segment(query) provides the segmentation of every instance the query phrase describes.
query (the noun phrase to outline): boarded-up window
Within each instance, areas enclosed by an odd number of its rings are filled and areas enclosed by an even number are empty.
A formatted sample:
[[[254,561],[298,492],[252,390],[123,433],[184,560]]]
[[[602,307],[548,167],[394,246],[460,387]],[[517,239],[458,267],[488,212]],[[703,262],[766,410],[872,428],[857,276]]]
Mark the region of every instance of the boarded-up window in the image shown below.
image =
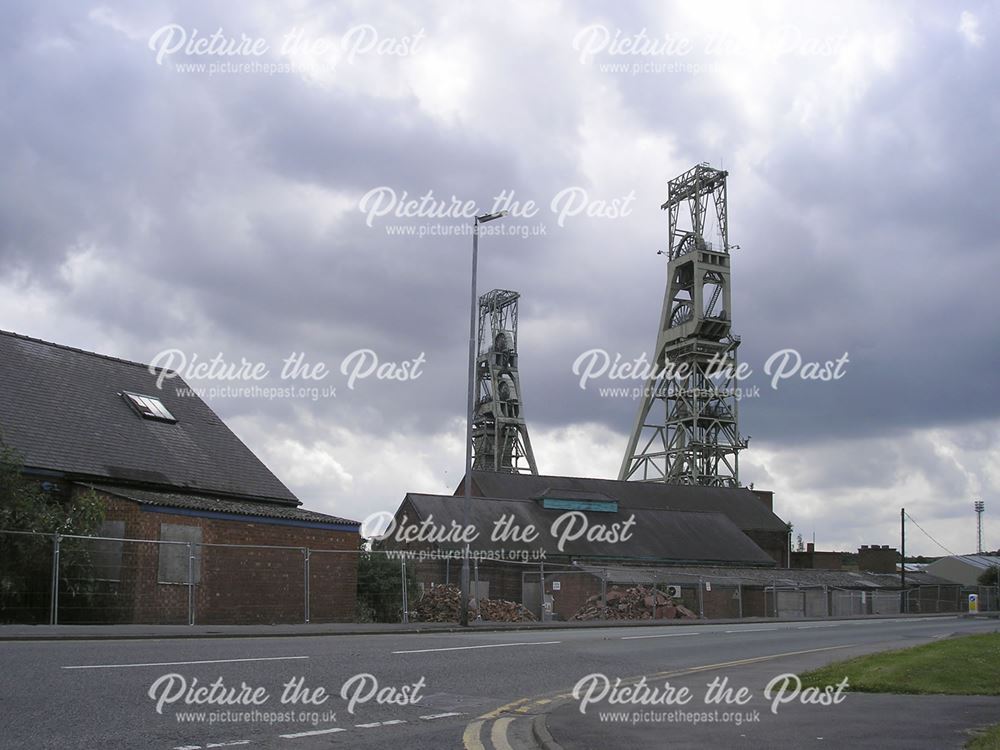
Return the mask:
[[[124,542],[120,541],[124,535],[124,521],[105,520],[99,528],[97,533],[97,537],[106,537],[102,539],[96,539],[88,543],[94,579],[99,580],[117,582],[121,580],[121,571]]]
[[[189,579],[189,548],[186,542],[191,544],[190,550],[194,558],[192,562],[193,583],[200,583],[200,573],[202,530],[199,526],[190,525],[168,524],[161,524],[160,538],[162,542],[182,542],[186,544],[159,544],[159,558],[158,581],[162,583],[174,583],[187,584]]]

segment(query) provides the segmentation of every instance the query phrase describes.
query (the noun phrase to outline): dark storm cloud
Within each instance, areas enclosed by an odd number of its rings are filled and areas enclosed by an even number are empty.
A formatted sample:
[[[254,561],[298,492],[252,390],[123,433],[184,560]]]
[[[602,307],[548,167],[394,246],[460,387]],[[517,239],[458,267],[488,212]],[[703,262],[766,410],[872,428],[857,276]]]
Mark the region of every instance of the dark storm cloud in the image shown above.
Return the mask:
[[[266,360],[274,371],[293,350],[336,368],[351,351],[370,347],[385,361],[425,356],[424,377],[410,383],[366,381],[351,391],[337,372],[338,397],[318,404],[233,399],[214,404],[225,418],[256,419],[308,444],[334,425],[365,437],[443,432],[463,413],[470,236],[389,236],[386,225],[465,224],[469,221],[378,218],[370,227],[357,204],[374,187],[473,201],[484,210],[501,189],[541,204],[538,219],[505,223],[544,223],[547,234],[522,238],[485,236],[481,246],[480,291],[500,286],[521,291],[521,385],[532,430],[596,422],[598,431],[628,432],[638,403],[600,395],[595,382],[582,390],[570,368],[580,353],[597,348],[631,359],[653,351],[665,280],[666,215],[660,210],[669,177],[705,159],[730,169],[730,238],[742,246],[733,259],[735,330],[763,395],[741,403],[742,431],[774,450],[850,437],[890,438],[916,428],[967,423],[998,415],[992,374],[1000,365],[993,290],[998,274],[995,141],[1000,115],[992,78],[997,66],[995,11],[974,5],[985,43],[973,46],[957,30],[957,9],[856,11],[850,23],[810,10],[789,11],[787,20],[808,29],[827,27],[855,39],[861,62],[840,72],[833,57],[787,56],[760,67],[745,88],[730,79],[744,64],[737,54],[719,74],[618,75],[581,62],[572,38],[593,22],[630,32],[705,34],[681,8],[565,9],[557,23],[543,18],[516,30],[500,21],[468,37],[478,56],[465,59],[454,20],[393,11],[381,18],[324,4],[276,18],[263,9],[185,3],[145,8],[19,3],[5,10],[0,32],[0,133],[6,157],[0,169],[0,278],[48,288],[64,319],[83,320],[119,345],[118,354],[144,360],[174,345],[199,355]],[[188,75],[157,63],[146,41],[163,23],[276,37],[299,23],[333,34],[365,21],[397,35],[424,28],[426,56],[341,64],[330,81],[296,75]],[[882,489],[906,476],[915,460],[940,469],[938,488],[962,482],[946,464],[879,445],[878,451],[828,468],[787,465],[790,483],[833,487],[844,470],[847,484]],[[770,353],[790,346],[816,361],[851,355],[846,378],[835,383],[784,382],[773,391],[761,371]],[[599,200],[634,193],[631,213],[620,219],[576,218],[559,227],[547,204],[560,190],[579,185]],[[896,35],[898,50],[880,50],[882,32]]]

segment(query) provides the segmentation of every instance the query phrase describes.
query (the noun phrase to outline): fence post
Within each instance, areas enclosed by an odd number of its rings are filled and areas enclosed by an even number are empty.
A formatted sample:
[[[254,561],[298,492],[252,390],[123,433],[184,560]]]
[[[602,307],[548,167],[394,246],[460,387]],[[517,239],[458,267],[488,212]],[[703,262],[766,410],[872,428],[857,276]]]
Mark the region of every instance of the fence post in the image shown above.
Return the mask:
[[[402,603],[402,618],[403,624],[409,624],[408,611],[408,597],[407,582],[406,563],[405,558],[401,558],[401,581]]]
[[[194,563],[193,546],[191,542],[187,542],[188,560],[188,622],[189,626],[193,626],[195,621],[194,606],[194,577],[193,573],[194,567]]]
[[[777,595],[777,584],[776,579],[772,583],[772,589],[774,609],[774,615],[777,620],[779,615]]]
[[[307,625],[310,621],[310,548],[303,548],[304,568],[304,621]]]
[[[58,600],[60,557],[60,536],[57,532],[53,537],[53,552],[52,575],[50,605],[50,625],[58,625]]]
[[[544,561],[540,560],[540,617],[539,622],[544,621],[545,611],[544,607],[545,603],[544,580]]]
[[[450,555],[446,557],[446,576],[445,585],[450,585],[450,559],[451,559]]]
[[[480,585],[478,569],[478,556],[474,558],[474,571],[475,593],[477,609],[476,621],[482,621],[480,594]]]
[[[738,609],[738,618],[743,620],[743,614],[742,591],[742,584],[738,582],[737,587]]]
[[[703,594],[704,584],[703,579],[699,576],[698,587],[698,600],[699,618],[704,620],[704,598]]]
[[[651,619],[656,620],[657,600],[659,587],[658,586],[658,578],[655,572],[652,576],[652,598],[653,602],[652,606]]]
[[[606,599],[607,589],[607,569],[604,569],[601,577],[601,619],[603,620],[607,618],[607,603]]]

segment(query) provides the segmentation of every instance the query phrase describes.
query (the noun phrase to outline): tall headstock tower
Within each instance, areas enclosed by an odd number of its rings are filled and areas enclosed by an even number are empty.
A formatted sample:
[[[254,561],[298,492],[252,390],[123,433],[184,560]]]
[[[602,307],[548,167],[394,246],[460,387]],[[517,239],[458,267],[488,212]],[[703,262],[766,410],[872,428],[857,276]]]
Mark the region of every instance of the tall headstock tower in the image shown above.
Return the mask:
[[[738,453],[747,445],[738,430],[736,387],[738,337],[732,334],[731,272],[729,243],[726,183],[727,173],[701,163],[668,183],[668,200],[660,207],[668,212],[667,284],[655,349],[655,374],[648,379],[618,479],[712,486],[739,486]],[[714,245],[706,237],[706,218],[714,219],[717,241]]]
[[[473,421],[473,469],[483,471],[538,474],[523,412],[518,367],[518,300],[520,295],[516,292],[496,289],[484,294],[479,299],[478,343],[476,375],[476,408]]]

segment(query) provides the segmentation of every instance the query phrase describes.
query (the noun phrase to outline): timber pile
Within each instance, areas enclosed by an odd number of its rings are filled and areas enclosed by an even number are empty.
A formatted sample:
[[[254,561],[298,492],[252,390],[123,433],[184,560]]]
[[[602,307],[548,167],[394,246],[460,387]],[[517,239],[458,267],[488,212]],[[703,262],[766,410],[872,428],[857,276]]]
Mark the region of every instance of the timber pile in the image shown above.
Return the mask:
[[[618,586],[612,586],[607,592],[607,605],[602,607],[600,594],[592,595],[572,618],[576,620],[590,620],[603,619],[612,620],[674,619],[685,618],[696,618],[695,614],[663,592],[652,587],[636,586],[623,589]]]
[[[461,595],[459,587],[449,584],[437,586],[427,590],[410,613],[411,620],[422,622],[459,622]],[[536,620],[533,614],[521,604],[505,600],[483,599],[480,604],[483,620],[501,622],[523,622]],[[474,620],[478,613],[475,600],[472,600],[469,612],[470,620]]]

